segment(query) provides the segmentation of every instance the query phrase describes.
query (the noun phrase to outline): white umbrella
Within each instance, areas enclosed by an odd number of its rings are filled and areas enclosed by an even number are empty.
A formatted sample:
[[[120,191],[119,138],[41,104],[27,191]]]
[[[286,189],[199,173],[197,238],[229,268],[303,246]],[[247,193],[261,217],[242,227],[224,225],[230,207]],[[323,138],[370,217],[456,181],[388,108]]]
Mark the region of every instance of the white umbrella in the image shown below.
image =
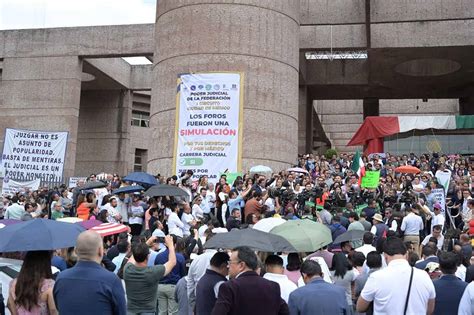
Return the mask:
[[[302,168],[296,167],[292,168],[287,169],[287,172],[292,172],[301,173],[308,174],[308,171]]]
[[[266,218],[257,222],[253,227],[253,229],[256,229],[265,232],[270,232],[273,228],[286,222],[287,221],[281,218]]]
[[[73,223],[82,222],[83,220],[83,219],[76,217],[66,217],[62,218],[59,218],[55,220],[61,222]]]
[[[272,173],[272,169],[269,167],[262,165],[259,165],[251,167],[249,172],[251,173],[255,173],[259,174],[264,173]]]

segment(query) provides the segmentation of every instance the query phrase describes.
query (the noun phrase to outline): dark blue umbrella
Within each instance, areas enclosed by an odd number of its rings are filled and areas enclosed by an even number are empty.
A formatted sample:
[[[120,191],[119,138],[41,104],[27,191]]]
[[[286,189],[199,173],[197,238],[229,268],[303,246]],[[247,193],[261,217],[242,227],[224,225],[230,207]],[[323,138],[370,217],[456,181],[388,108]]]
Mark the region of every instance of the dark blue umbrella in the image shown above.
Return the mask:
[[[123,180],[133,182],[144,185],[151,186],[158,184],[158,182],[156,178],[152,175],[144,172],[133,172],[124,177]]]
[[[140,192],[144,190],[145,190],[145,188],[139,185],[134,185],[132,186],[128,186],[122,187],[113,191],[113,194],[128,193]]]
[[[78,235],[86,229],[76,224],[74,224],[45,219],[35,219],[4,227],[0,231],[0,252],[32,251],[43,250],[53,250],[75,246]]]

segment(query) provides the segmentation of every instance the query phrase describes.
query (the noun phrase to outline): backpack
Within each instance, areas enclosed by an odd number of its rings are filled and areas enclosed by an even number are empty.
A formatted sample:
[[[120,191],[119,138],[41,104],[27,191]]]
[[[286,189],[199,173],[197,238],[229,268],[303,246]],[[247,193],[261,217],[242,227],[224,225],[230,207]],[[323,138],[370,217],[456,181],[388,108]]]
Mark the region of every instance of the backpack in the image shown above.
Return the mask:
[[[373,243],[372,245],[376,247],[380,240],[383,240],[387,238],[387,233],[389,229],[387,225],[383,223],[381,223],[376,225],[375,224],[376,229],[376,233],[374,237]]]

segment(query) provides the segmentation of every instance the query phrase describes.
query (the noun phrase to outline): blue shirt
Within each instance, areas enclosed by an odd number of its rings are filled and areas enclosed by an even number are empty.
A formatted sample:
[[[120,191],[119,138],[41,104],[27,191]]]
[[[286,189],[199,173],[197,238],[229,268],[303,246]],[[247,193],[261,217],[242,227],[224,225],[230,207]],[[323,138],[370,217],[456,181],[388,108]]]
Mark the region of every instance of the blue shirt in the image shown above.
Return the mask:
[[[63,271],[67,269],[67,265],[65,260],[62,257],[54,255],[53,256],[51,260],[51,265],[57,268],[61,271]]]
[[[333,315],[340,314],[350,314],[345,294],[344,288],[336,285],[325,282],[322,278],[316,278],[304,286],[297,289],[290,294],[288,304],[290,315],[322,315],[329,314]]]
[[[231,214],[233,209],[238,208],[240,211],[241,207],[241,201],[243,201],[243,199],[240,195],[233,199],[229,199],[227,203],[228,205],[228,210],[229,214]]]
[[[106,315],[111,314],[126,315],[126,306],[125,293],[120,279],[112,272],[108,271],[95,262],[91,261],[78,261],[74,267],[59,273],[54,286],[53,292],[55,303],[60,314],[97,314]]]
[[[181,278],[186,275],[185,268],[185,259],[183,255],[179,253],[176,253],[176,259],[177,263],[170,273],[159,281],[160,284],[172,284],[176,285]],[[169,250],[167,249],[156,256],[155,261],[155,265],[164,264],[168,261],[169,254]]]

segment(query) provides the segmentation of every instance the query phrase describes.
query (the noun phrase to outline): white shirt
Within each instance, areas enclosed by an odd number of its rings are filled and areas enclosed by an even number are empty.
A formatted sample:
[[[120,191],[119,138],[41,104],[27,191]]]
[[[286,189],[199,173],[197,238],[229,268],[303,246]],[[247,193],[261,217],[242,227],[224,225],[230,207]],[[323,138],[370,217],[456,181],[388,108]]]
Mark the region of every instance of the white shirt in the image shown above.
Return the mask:
[[[398,227],[398,223],[395,219],[393,220],[392,221],[390,227],[388,223],[389,221],[387,218],[385,221],[384,219],[384,223],[389,227],[389,230],[396,232]]]
[[[328,283],[333,283],[331,278],[331,274],[328,267],[326,262],[325,262],[324,258],[320,257],[313,257],[309,258],[309,259],[316,262],[320,265],[323,275],[323,280]],[[298,281],[298,287],[301,287],[305,285],[304,281],[303,280],[301,276]]]
[[[196,219],[195,218],[191,213],[188,214],[184,212],[183,213],[181,217],[181,220],[184,225],[182,228],[183,230],[183,235],[186,236],[190,235],[190,229],[191,227],[190,222]]]
[[[194,204],[192,208],[192,215],[196,218],[203,218],[204,211],[203,210],[198,204]]]
[[[136,206],[132,204],[130,207],[130,212],[131,216],[129,216],[129,224],[143,224],[144,208],[140,205]]]
[[[273,198],[267,198],[264,204],[265,205],[268,207],[268,211],[274,211],[275,209],[275,202]]]
[[[437,247],[440,251],[441,250],[444,243],[444,237],[442,234],[439,239],[437,241]],[[421,244],[421,245],[426,246],[424,245],[428,244],[430,238],[434,236],[432,234],[428,234],[423,240]]]
[[[112,207],[110,203],[108,203],[101,207],[101,209],[106,209],[108,214],[107,219],[108,222],[113,223],[121,223],[115,219],[115,216],[119,215],[119,213],[116,208]]]
[[[212,191],[208,190],[206,195],[206,199],[210,208],[215,208],[216,196],[215,191]]]
[[[458,310],[458,315],[470,315],[474,314],[474,282],[471,282],[466,288],[461,298]]]
[[[370,244],[364,244],[364,245],[355,249],[355,251],[361,252],[363,253],[366,258],[368,254],[369,253],[373,251],[376,251],[376,248]]]
[[[183,230],[182,230],[184,226],[183,222],[179,219],[178,215],[174,212],[172,212],[168,217],[167,223],[169,232],[169,234],[172,234],[183,237]]]
[[[278,283],[280,287],[281,294],[281,298],[287,303],[289,298],[290,293],[297,289],[297,288],[296,284],[289,280],[287,276],[286,275],[271,273],[265,273],[263,277],[264,278],[271,281]]]
[[[421,217],[411,212],[406,216],[404,217],[401,226],[401,230],[404,231],[405,236],[406,235],[419,235],[419,230],[423,230],[424,226]]]
[[[440,213],[437,215],[436,216],[434,212],[431,212],[432,216],[431,232],[433,231],[433,227],[437,225],[441,225],[443,228],[445,221],[444,213]]]
[[[121,266],[123,261],[126,256],[127,253],[118,253],[120,254],[112,259],[112,263],[114,263],[116,267],[114,271],[115,274],[117,274],[120,269]]]
[[[413,190],[417,192],[421,192],[424,188],[424,186],[421,182],[418,184],[412,184]]]
[[[100,189],[95,189],[93,190],[97,200],[97,205],[101,206],[104,197],[109,194],[109,191],[105,188],[98,188]]]
[[[204,253],[196,257],[192,262],[189,268],[188,275],[186,276],[188,301],[192,310],[194,308],[195,300],[195,289],[198,282],[210,265],[210,260],[218,250],[206,249]]]
[[[404,313],[405,302],[410,280],[411,267],[405,259],[397,259],[391,261],[386,268],[370,274],[370,275],[360,295],[366,301],[374,301],[374,314],[380,314],[395,315]],[[427,310],[428,300],[435,299],[436,295],[434,286],[432,281],[426,272],[417,268],[413,268],[413,278],[410,297],[407,310],[407,314],[417,315],[422,314],[426,314]]]
[[[122,221],[127,223],[128,221],[128,203],[124,203],[129,200],[129,198],[125,198],[122,202],[117,196],[116,201],[117,199],[117,205],[116,209],[120,214],[122,217]]]
[[[465,281],[466,276],[466,272],[467,270],[465,266],[461,264],[461,265],[457,267],[457,269],[455,273],[455,276],[459,278],[460,280]]]

